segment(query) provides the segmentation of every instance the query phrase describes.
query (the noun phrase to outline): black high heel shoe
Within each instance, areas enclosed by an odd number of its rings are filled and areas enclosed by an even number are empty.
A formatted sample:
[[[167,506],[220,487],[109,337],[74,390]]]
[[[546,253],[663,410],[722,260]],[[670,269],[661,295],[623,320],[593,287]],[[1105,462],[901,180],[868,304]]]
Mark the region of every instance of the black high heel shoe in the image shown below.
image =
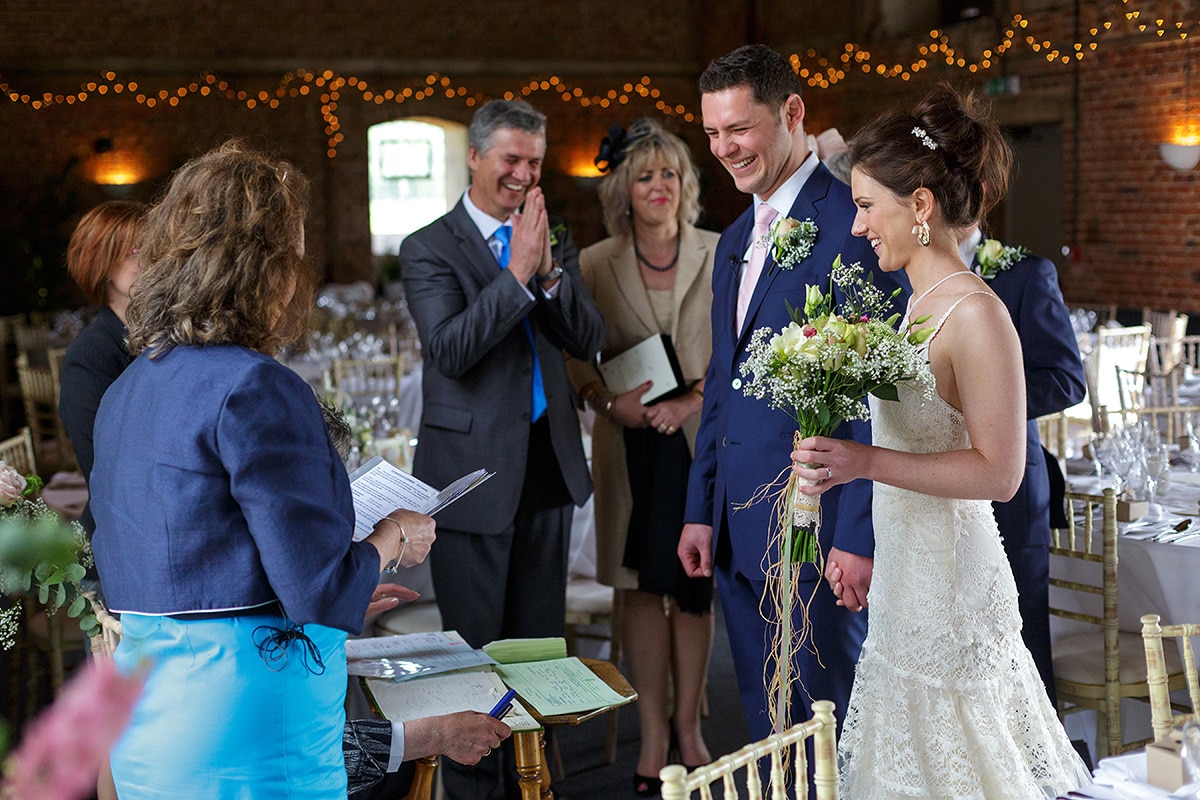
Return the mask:
[[[662,782],[659,778],[640,775],[635,772],[633,779],[633,790],[635,795],[639,797],[658,797],[661,793]]]

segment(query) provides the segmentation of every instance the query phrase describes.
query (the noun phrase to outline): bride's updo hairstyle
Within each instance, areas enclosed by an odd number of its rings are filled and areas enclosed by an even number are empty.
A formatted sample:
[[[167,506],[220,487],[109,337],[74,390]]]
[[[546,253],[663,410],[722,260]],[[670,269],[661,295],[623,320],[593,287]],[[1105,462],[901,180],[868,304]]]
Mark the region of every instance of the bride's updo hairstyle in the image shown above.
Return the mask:
[[[860,130],[848,145],[851,164],[898,196],[907,197],[923,186],[932,192],[947,223],[955,227],[963,227],[981,220],[1007,192],[1012,153],[987,105],[972,92],[964,95],[944,82],[931,91],[911,113],[886,112]]]

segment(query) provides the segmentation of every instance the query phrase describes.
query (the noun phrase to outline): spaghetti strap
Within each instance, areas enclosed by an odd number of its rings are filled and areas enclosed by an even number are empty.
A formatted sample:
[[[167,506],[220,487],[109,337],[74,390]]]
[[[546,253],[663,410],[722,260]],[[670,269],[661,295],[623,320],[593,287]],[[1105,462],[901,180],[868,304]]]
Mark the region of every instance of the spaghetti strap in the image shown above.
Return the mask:
[[[959,298],[945,311],[934,327],[934,331],[926,341],[927,346],[938,335],[943,325],[951,314],[963,300],[973,295],[988,295],[994,297],[999,301],[999,299],[993,292],[985,290],[973,290]]]

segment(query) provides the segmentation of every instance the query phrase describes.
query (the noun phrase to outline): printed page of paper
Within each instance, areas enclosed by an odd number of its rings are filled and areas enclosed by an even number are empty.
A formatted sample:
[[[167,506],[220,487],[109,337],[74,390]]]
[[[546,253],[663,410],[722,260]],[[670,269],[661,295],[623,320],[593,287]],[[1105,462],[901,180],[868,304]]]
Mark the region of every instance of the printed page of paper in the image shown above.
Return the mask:
[[[413,510],[423,513],[437,495],[437,490],[377,456],[354,471],[350,477],[355,519],[354,541],[359,541],[367,537],[382,518],[398,508]]]
[[[547,661],[500,665],[497,670],[506,684],[517,691],[524,700],[543,717],[587,711],[626,702],[624,698],[607,685],[576,657]]]
[[[349,640],[360,644],[347,648],[347,669],[350,674],[402,681],[473,667],[493,667],[496,663],[485,651],[472,649],[455,633],[432,632],[396,636]]]
[[[599,369],[609,390],[618,394],[633,389],[649,380],[654,382],[652,388],[642,395],[641,402],[645,404],[678,388],[680,384],[673,368],[664,337],[657,333],[618,355],[600,364]]]
[[[496,673],[488,671],[447,674],[400,683],[368,678],[367,687],[380,711],[389,721],[403,721],[469,710],[487,714],[504,695],[508,688]],[[503,721],[514,731],[538,730],[541,726],[515,698],[512,709]]]
[[[436,495],[427,511],[423,512],[431,516],[437,513],[496,474],[485,469],[479,469],[456,480]]]

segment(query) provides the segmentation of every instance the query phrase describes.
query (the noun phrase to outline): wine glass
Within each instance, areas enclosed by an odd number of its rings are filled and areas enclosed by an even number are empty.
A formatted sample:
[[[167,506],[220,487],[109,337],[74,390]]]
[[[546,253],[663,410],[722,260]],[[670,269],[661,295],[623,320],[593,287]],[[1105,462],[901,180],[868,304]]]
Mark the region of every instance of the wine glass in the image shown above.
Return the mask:
[[[1155,507],[1155,498],[1161,493],[1165,493],[1169,487],[1169,477],[1170,469],[1169,452],[1166,444],[1161,441],[1147,446],[1145,461],[1146,477],[1146,483],[1151,514],[1156,514],[1162,510]]]
[[[1186,420],[1187,449],[1183,455],[1191,473],[1200,472],[1200,421],[1195,413],[1188,413]]]

